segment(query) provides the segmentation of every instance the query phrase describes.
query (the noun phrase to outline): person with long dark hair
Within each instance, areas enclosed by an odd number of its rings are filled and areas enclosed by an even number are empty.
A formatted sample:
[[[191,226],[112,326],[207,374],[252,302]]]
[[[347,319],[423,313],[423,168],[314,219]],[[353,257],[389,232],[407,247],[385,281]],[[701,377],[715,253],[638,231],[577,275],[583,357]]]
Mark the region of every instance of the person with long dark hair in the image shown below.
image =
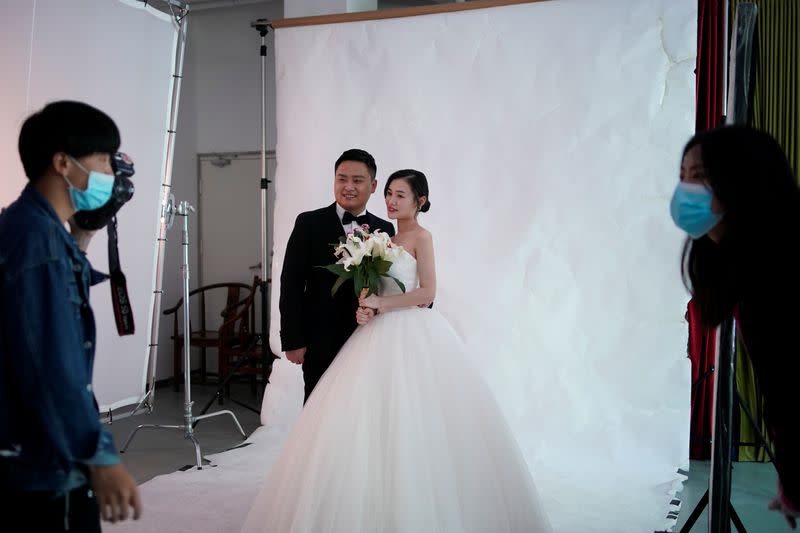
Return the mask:
[[[684,147],[679,181],[671,202],[671,214],[676,225],[688,234],[682,257],[683,280],[697,305],[699,319],[706,327],[716,327],[727,317],[735,318],[740,341],[752,362],[758,385],[764,397],[764,415],[774,449],[779,482],[778,494],[768,507],[782,513],[793,528],[800,513],[800,430],[797,417],[800,358],[796,330],[800,324],[800,274],[796,257],[800,236],[800,190],[783,150],[770,135],[748,126],[730,125],[696,134]]]

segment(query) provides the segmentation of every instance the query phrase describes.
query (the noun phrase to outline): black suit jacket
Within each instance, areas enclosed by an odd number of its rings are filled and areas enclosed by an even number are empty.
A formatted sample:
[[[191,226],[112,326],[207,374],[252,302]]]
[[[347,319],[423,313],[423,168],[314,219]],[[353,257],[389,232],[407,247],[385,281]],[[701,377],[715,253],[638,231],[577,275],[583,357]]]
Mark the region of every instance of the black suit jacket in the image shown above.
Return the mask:
[[[344,232],[334,204],[314,211],[301,213],[297,218],[287,245],[281,277],[280,301],[282,350],[287,351],[304,347],[308,348],[307,359],[315,354],[334,356],[356,328],[355,313],[359,303],[351,280],[340,287],[335,296],[331,297],[331,290],[337,278],[335,274],[317,266],[325,266],[336,262],[333,245],[337,245]],[[394,237],[394,226],[389,222],[367,212],[371,230],[379,229]]]

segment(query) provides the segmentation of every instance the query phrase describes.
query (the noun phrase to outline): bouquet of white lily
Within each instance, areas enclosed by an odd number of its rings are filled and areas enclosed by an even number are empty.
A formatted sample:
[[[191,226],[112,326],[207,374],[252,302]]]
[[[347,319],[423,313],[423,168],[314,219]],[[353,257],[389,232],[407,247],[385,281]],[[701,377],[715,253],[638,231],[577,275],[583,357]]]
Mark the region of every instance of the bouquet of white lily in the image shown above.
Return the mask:
[[[334,254],[339,259],[336,263],[322,267],[339,276],[331,291],[332,297],[346,280],[353,279],[356,297],[365,296],[377,293],[380,277],[391,277],[405,293],[405,288],[402,282],[388,274],[391,265],[403,249],[393,244],[388,234],[379,230],[370,233],[369,225],[365,224],[340,238],[340,244],[333,245],[335,249]]]

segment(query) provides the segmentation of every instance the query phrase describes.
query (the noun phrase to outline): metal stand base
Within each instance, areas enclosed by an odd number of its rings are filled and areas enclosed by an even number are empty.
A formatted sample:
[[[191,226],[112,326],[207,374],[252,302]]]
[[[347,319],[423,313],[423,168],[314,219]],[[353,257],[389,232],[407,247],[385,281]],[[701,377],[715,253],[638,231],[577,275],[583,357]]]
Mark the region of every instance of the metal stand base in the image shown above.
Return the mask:
[[[689,533],[701,514],[704,509],[708,504],[709,500],[709,492],[707,489],[704,495],[699,502],[680,531],[680,533]],[[729,510],[730,518],[739,533],[747,533],[745,528],[733,505],[729,501]]]
[[[229,409],[195,417],[192,413],[191,385],[190,372],[191,363],[190,354],[191,344],[188,340],[191,331],[190,318],[190,298],[189,281],[190,277],[189,264],[189,231],[188,220],[189,212],[195,210],[188,202],[184,201],[179,204],[176,214],[183,217],[183,237],[182,241],[183,257],[183,310],[184,330],[187,340],[184,344],[184,425],[143,424],[137,427],[127,439],[120,453],[125,452],[136,433],[142,428],[167,429],[184,429],[184,437],[194,444],[197,470],[202,469],[202,456],[199,443],[194,434],[194,426],[199,420],[221,415],[230,415],[234,421],[243,438],[247,437],[235,415]],[[153,388],[141,401],[134,411],[138,410],[142,405],[147,405],[151,409],[150,399]],[[170,211],[167,215],[173,215]]]
[[[748,408],[735,388],[735,379],[734,382],[734,393],[740,407],[750,422],[756,434],[758,441],[756,444],[764,448],[774,466],[774,456],[770,447],[751,412]],[[696,522],[709,502],[709,491],[707,490],[692,512],[679,533],[689,533]],[[746,533],[746,529],[730,501],[728,510],[731,521],[739,533]]]
[[[193,402],[186,403],[184,417],[185,423],[181,425],[151,424],[143,424],[134,429],[126,441],[119,453],[125,453],[129,445],[138,431],[142,429],[175,429],[184,430],[184,438],[189,440],[193,443],[195,450],[196,466],[199,471],[203,466],[202,459],[202,455],[199,442],[195,436],[194,425],[200,420],[222,415],[230,415],[243,438],[247,437],[241,425],[233,412],[229,410],[225,410],[199,416],[192,416],[192,406]]]
[[[133,416],[137,414],[141,408],[146,408],[149,415],[153,410],[153,401],[152,403],[154,389],[150,389],[140,401],[134,409],[130,412],[129,416]]]

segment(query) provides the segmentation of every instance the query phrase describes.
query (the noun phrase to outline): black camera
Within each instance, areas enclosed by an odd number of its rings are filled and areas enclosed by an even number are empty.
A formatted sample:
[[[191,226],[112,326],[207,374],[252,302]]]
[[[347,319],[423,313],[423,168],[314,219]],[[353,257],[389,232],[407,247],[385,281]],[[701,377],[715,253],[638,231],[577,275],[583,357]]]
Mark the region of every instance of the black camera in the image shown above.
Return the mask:
[[[134,167],[132,159],[126,154],[118,152],[112,155],[111,165],[115,176],[111,197],[108,202],[100,208],[88,211],[77,211],[74,215],[74,220],[79,227],[86,230],[98,230],[107,225],[123,205],[132,198],[134,191],[134,185],[130,179],[134,174]]]

